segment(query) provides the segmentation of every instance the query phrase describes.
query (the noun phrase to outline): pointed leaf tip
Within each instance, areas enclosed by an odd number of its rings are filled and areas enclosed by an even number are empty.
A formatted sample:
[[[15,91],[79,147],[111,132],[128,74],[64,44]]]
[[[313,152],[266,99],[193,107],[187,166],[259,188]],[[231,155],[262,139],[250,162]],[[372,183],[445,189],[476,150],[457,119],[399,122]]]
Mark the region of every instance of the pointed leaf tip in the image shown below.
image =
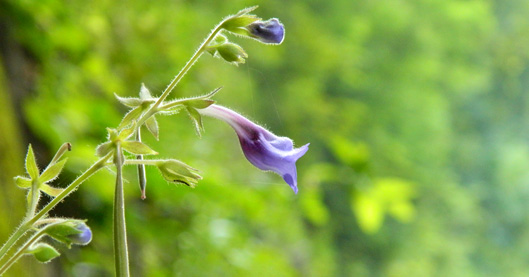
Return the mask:
[[[26,169],[27,172],[32,179],[37,179],[39,176],[39,171],[31,144],[29,144],[25,163]]]

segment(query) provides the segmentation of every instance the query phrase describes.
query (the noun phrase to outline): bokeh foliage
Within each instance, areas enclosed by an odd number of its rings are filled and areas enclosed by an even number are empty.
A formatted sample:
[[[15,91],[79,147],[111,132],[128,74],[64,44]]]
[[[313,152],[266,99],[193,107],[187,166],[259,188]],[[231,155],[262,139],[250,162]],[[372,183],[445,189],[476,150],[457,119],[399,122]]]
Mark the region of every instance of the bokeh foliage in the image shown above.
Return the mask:
[[[174,98],[202,94],[221,85],[225,86],[215,100],[257,120],[278,135],[289,136],[300,145],[311,142],[310,150],[298,163],[300,191],[296,196],[278,176],[257,171],[244,158],[232,130],[221,122],[207,119],[205,135],[199,140],[185,114],[160,118],[160,142],[145,135],[147,141],[164,157],[178,158],[201,170],[204,177],[195,190],[167,184],[155,170],[148,170],[147,199],[142,202],[132,168],[126,170],[127,216],[133,276],[208,276],[223,275],[302,276],[433,276],[517,276],[527,274],[529,175],[529,39],[529,2],[522,0],[313,1],[266,1],[255,13],[264,18],[279,17],[287,29],[284,44],[272,47],[236,38],[249,54],[246,65],[235,67],[205,55],[175,90]],[[0,5],[0,15],[13,40],[34,65],[35,84],[23,98],[18,125],[27,127],[30,136],[20,142],[21,135],[9,104],[8,78],[0,77],[0,95],[5,107],[0,110],[1,150],[0,166],[14,176],[22,171],[23,143],[39,141],[45,154],[54,150],[67,140],[74,145],[65,174],[56,184],[65,185],[94,160],[94,148],[106,137],[105,127],[117,126],[124,111],[112,94],[136,96],[143,81],[155,95],[161,92],[213,26],[224,16],[256,3],[249,1],[214,2],[184,1],[108,1],[4,0]],[[60,215],[87,218],[95,236],[90,246],[64,253],[53,269],[74,276],[99,276],[112,274],[111,211],[113,187],[113,174],[103,171],[54,211]],[[9,178],[1,174],[0,186],[10,200],[1,204],[21,215],[23,198]],[[18,221],[3,213],[2,238]],[[44,164],[49,157],[42,153],[39,160]],[[8,68],[25,65],[3,63]],[[21,196],[16,203],[11,195]]]

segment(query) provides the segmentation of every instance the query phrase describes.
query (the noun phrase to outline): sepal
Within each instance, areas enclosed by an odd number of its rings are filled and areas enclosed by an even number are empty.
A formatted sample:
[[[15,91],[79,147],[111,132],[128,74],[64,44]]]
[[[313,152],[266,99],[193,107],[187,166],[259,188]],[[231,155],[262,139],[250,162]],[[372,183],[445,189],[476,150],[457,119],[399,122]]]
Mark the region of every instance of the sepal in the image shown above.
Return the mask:
[[[35,180],[39,177],[39,171],[31,144],[28,147],[28,151],[26,157],[25,164],[26,170],[30,177]]]
[[[52,181],[58,177],[64,167],[65,164],[67,160],[67,158],[64,159],[47,167],[40,176],[39,178],[39,182],[44,183],[46,183]]]
[[[109,153],[109,152],[114,150],[114,143],[109,141],[101,144],[97,146],[96,151],[96,155],[100,157],[103,157]]]
[[[118,129],[121,129],[129,125],[134,121],[138,119],[142,114],[143,110],[142,106],[139,106],[135,108],[130,110],[123,118],[121,122],[118,126]]]
[[[156,165],[160,171],[165,180],[169,182],[175,183],[179,183],[184,184],[191,187],[195,187],[198,181],[203,178],[198,174],[198,170],[193,168],[186,164],[180,161],[173,159],[169,160],[165,160],[159,161]]]
[[[149,131],[155,138],[157,141],[159,138],[159,129],[157,121],[154,115],[153,115],[145,121],[145,125]]]
[[[202,122],[202,118],[198,111],[195,108],[187,106],[185,110],[189,113],[188,114],[194,123],[196,131],[198,136],[201,136],[201,132],[204,130]]]
[[[26,189],[31,188],[32,182],[32,180],[28,178],[20,176],[16,176],[14,179],[16,184],[18,187]]]
[[[49,195],[49,196],[56,197],[65,190],[61,188],[57,188],[47,185],[48,184],[43,184],[40,186],[40,190],[45,193]]]
[[[89,227],[85,223],[84,221],[80,220],[69,219],[62,222],[58,223],[51,224],[45,227],[45,233],[49,236],[58,241],[65,244],[69,247],[73,244],[83,245],[87,245],[91,241],[92,237],[92,233]]]
[[[143,143],[138,141],[122,141],[121,144],[122,148],[127,151],[133,154],[140,155],[149,155],[158,154],[158,153],[150,148],[150,147]]]
[[[60,256],[60,253],[54,248],[50,245],[46,243],[37,243],[28,248],[25,253],[33,255],[38,261],[42,263],[46,263],[50,261],[59,256]]]
[[[142,100],[140,98],[126,97],[121,97],[115,93],[114,94],[115,96],[120,103],[128,107],[134,108],[139,106],[142,104]]]
[[[223,44],[216,47],[215,48],[219,56],[226,61],[230,63],[232,63],[236,65],[240,64],[245,63],[245,60],[248,56],[244,49],[238,45],[234,43],[229,42],[224,44]]]

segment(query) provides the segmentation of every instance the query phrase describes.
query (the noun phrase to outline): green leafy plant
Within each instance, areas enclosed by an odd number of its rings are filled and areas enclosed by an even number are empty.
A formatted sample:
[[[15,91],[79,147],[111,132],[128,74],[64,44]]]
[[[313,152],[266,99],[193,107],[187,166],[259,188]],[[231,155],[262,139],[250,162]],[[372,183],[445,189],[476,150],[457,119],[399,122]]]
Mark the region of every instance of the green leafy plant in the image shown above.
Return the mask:
[[[27,213],[21,224],[3,246],[0,250],[0,275],[4,273],[23,255],[33,255],[39,262],[47,262],[61,255],[53,246],[43,241],[44,237],[49,237],[69,247],[73,244],[85,245],[92,240],[92,232],[83,220],[66,218],[52,218],[47,216],[49,212],[96,172],[104,168],[108,168],[116,172],[113,220],[115,271],[117,276],[130,276],[129,268],[122,170],[127,165],[136,166],[138,170],[138,178],[143,199],[147,182],[144,166],[156,166],[166,181],[194,187],[202,177],[198,174],[198,170],[176,159],[144,159],[148,155],[159,154],[141,140],[142,125],[158,140],[159,134],[159,127],[156,119],[157,115],[173,115],[185,110],[191,119],[199,136],[203,130],[202,119],[203,115],[219,118],[232,126],[238,135],[244,154],[251,163],[260,169],[273,171],[281,175],[297,194],[297,184],[296,161],[308,151],[308,145],[294,149],[292,140],[285,137],[279,137],[235,112],[216,104],[212,98],[221,88],[201,96],[183,99],[166,100],[172,91],[197,60],[206,52],[231,64],[237,65],[245,62],[248,55],[240,45],[230,42],[226,34],[231,34],[254,39],[266,44],[280,44],[284,38],[284,26],[275,18],[265,21],[249,13],[257,8],[252,6],[226,18],[217,25],[182,69],[158,97],[153,97],[145,85],[142,85],[137,98],[126,98],[116,95],[117,100],[130,109],[116,128],[107,128],[108,134],[107,141],[97,146],[95,151],[99,159],[64,189],[51,186],[50,183],[59,176],[67,160],[63,155],[72,148],[67,142],[58,150],[56,155],[44,170],[39,170],[32,147],[28,147],[26,162],[27,176],[17,176],[14,181],[19,187],[27,190]],[[38,209],[41,192],[53,198],[48,204]]]

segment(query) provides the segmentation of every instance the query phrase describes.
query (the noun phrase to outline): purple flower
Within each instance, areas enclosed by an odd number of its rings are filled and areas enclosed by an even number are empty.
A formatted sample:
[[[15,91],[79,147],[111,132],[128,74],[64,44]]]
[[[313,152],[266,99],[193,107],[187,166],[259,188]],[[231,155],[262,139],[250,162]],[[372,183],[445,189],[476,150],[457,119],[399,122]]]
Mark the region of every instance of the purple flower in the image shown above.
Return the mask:
[[[282,176],[285,182],[297,193],[297,178],[296,161],[307,152],[309,143],[299,148],[294,148],[292,139],[284,137],[278,137],[261,126],[257,125],[241,115],[227,108],[213,104],[206,108],[198,110],[201,114],[217,118],[226,122],[234,129],[238,136],[243,151],[245,156],[253,165],[262,170],[268,171],[272,171]]]
[[[279,44],[283,41],[285,32],[284,30],[284,26],[280,23],[278,19],[274,18],[265,21],[257,21],[251,24],[246,27],[252,37],[264,43],[275,44]]]

